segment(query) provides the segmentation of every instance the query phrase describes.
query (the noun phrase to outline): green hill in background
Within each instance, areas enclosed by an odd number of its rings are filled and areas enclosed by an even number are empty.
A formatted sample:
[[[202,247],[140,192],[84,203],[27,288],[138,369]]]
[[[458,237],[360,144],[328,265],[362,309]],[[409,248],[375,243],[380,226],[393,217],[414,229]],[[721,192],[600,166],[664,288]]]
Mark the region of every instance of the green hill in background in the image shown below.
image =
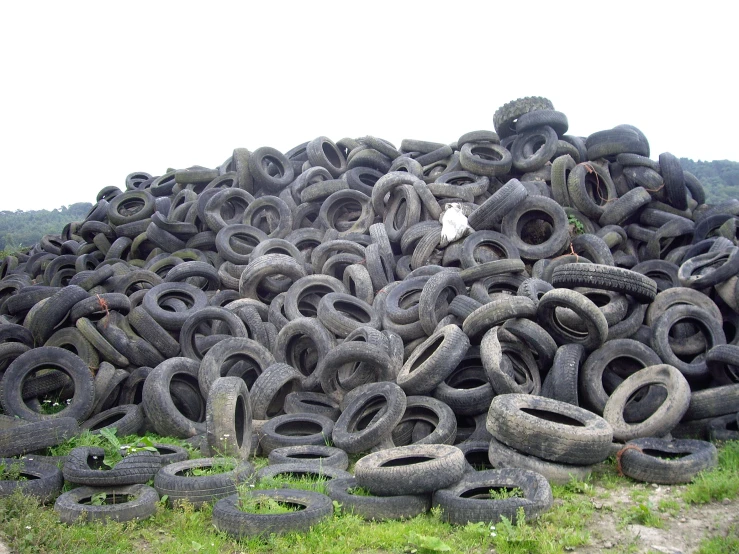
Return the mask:
[[[92,206],[90,202],[80,202],[52,210],[10,211],[0,211],[0,251],[10,251],[32,246],[40,240],[45,234],[59,234],[66,224],[73,221],[80,221],[85,218]]]
[[[697,177],[703,185],[706,191],[707,203],[717,203],[733,199],[739,198],[739,162],[725,160],[703,161],[695,161],[685,158],[680,158],[680,162],[684,170],[688,171]]]

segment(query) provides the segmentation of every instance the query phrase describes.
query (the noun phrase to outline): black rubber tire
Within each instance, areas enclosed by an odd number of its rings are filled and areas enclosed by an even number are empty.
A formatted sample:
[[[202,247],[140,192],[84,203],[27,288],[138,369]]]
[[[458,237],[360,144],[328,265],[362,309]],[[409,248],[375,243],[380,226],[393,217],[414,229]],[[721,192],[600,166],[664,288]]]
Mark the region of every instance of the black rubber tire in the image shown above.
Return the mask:
[[[699,255],[693,256],[682,263],[678,270],[678,278],[682,286],[698,289],[703,289],[720,284],[737,275],[739,271],[739,248],[733,247],[724,250],[710,251]]]
[[[648,483],[669,484],[689,483],[700,471],[708,471],[718,465],[718,454],[715,446],[708,442],[695,440],[683,439],[668,440],[651,437],[634,440],[627,442],[620,455],[620,467],[624,475],[636,480]]]
[[[213,523],[216,529],[238,539],[257,536],[266,536],[291,532],[305,532],[321,521],[332,516],[334,509],[331,499],[327,496],[311,491],[287,489],[254,491],[249,495],[258,498],[263,497],[275,501],[301,506],[302,509],[281,514],[250,514],[239,509],[239,494],[232,495],[217,501],[213,509]]]
[[[537,312],[537,307],[533,300],[525,297],[501,295],[501,297],[484,304],[475,310],[465,318],[462,329],[471,341],[475,341],[493,327],[500,325],[511,319],[518,318],[533,318]]]
[[[150,289],[143,298],[142,307],[165,329],[171,331],[178,331],[190,315],[208,306],[207,296],[202,290],[190,284],[182,282],[169,282],[157,285]],[[184,310],[180,311],[167,311],[160,305],[162,301],[170,298],[174,298],[183,302]]]
[[[459,163],[466,170],[478,175],[493,177],[505,175],[510,172],[513,161],[511,153],[505,148],[498,144],[470,142],[461,146],[459,157]]]
[[[636,438],[664,436],[672,430],[683,417],[688,408],[690,399],[690,388],[686,379],[675,367],[665,364],[660,364],[639,370],[627,378],[614,390],[604,408],[603,417],[612,426],[614,439],[620,441],[628,441]],[[624,419],[624,409],[626,404],[636,391],[648,385],[662,385],[667,391],[667,398],[651,415],[641,422],[629,424]]]
[[[326,484],[327,494],[334,502],[338,502],[341,506],[342,513],[349,513],[362,518],[367,521],[377,521],[409,519],[427,512],[431,506],[431,496],[427,494],[394,496],[373,496],[357,495],[349,492],[359,487],[354,477],[345,479],[333,479]]]
[[[80,430],[76,419],[71,417],[62,417],[51,420],[43,420],[32,422],[21,420],[15,425],[0,429],[0,457],[6,458],[17,456],[58,445],[79,434]]]
[[[653,324],[651,343],[652,347],[664,362],[675,367],[688,379],[692,382],[706,381],[709,376],[708,367],[704,357],[698,356],[689,362],[679,358],[670,342],[670,331],[675,325],[684,320],[696,323],[703,332],[707,342],[704,351],[709,351],[716,346],[726,344],[726,338],[721,324],[722,320],[716,320],[706,311],[696,306],[690,305],[675,305],[666,310]]]
[[[386,344],[374,344],[349,340],[350,335],[345,341],[327,354],[318,364],[315,371],[323,391],[335,400],[340,401],[348,391],[360,384],[370,381],[387,381],[393,378],[394,365],[390,360]],[[345,364],[362,364],[353,374],[353,384],[344,381],[340,370]],[[371,328],[360,328],[356,331],[370,330],[381,335],[378,331]]]
[[[84,421],[92,413],[94,396],[93,374],[82,359],[68,351],[58,347],[45,346],[36,348],[22,354],[9,365],[0,381],[0,400],[5,414],[19,417],[29,421],[34,421],[73,417],[79,422]],[[23,383],[29,375],[42,368],[47,369],[51,368],[63,372],[71,378],[74,388],[74,393],[67,406],[55,414],[42,414],[30,408],[22,398]]]
[[[417,347],[403,366],[396,379],[399,386],[408,394],[425,394],[429,393],[450,374],[463,358],[469,347],[469,338],[457,325],[447,325],[433,334],[425,341]]]
[[[556,155],[558,143],[558,138],[556,132],[550,126],[541,126],[531,130],[518,134],[510,148],[513,161],[513,167],[521,173],[532,172],[541,168]]]
[[[202,420],[194,421],[185,416],[175,405],[170,388],[171,383],[174,377],[179,375],[181,379],[186,379],[188,383],[197,381],[199,373],[200,364],[194,360],[181,357],[177,358],[171,358],[160,364],[150,372],[144,384],[142,394],[142,403],[148,419],[160,435],[187,438],[206,432],[205,413]]]
[[[601,346],[606,340],[608,332],[608,324],[604,315],[592,301],[585,296],[573,290],[559,288],[545,293],[540,300],[536,310],[537,319],[540,324],[552,337],[560,345],[570,343],[579,343],[588,351],[593,350]],[[568,308],[576,313],[581,319],[587,330],[585,333],[566,328],[557,317],[555,310],[560,307]]]
[[[248,458],[251,450],[252,432],[252,412],[249,391],[243,379],[236,377],[220,377],[214,381],[210,389],[206,405],[206,434],[210,452],[214,455],[237,458],[244,460]]]
[[[137,306],[129,314],[127,319],[130,325],[153,346],[166,358],[170,358],[178,356],[180,352],[180,344],[141,306]]]
[[[566,134],[568,127],[568,121],[565,114],[551,109],[543,109],[530,112],[519,117],[516,123],[516,133],[519,134],[525,131],[544,125],[552,127],[560,137]]]
[[[561,253],[569,243],[569,225],[567,215],[559,204],[550,198],[542,196],[528,196],[502,218],[501,233],[509,238],[523,259],[535,260],[553,257]],[[542,241],[539,236],[534,243],[527,242],[521,234],[527,225],[536,222],[543,222],[550,226],[549,237]]]
[[[300,262],[289,256],[282,254],[266,254],[257,258],[253,258],[243,271],[239,280],[239,293],[244,298],[250,298],[262,301],[268,301],[281,292],[287,291],[290,287],[290,283],[293,283],[306,275],[305,269]],[[280,279],[274,292],[265,288],[265,284],[271,277],[272,281],[276,275],[282,275],[286,279]]]
[[[252,200],[244,211],[241,219],[241,223],[258,229],[265,233],[270,238],[285,238],[293,229],[293,214],[289,206],[282,198],[275,196],[261,196]],[[217,228],[213,230],[220,232]]]
[[[197,260],[186,260],[183,263],[177,264],[168,271],[164,279],[165,283],[184,282],[191,283],[198,286],[201,290],[214,291],[220,290],[221,286],[220,279],[216,268],[209,262]]]
[[[36,304],[26,317],[24,325],[33,335],[36,346],[43,345],[54,332],[55,328],[61,324],[68,316],[68,312],[78,303],[89,296],[88,292],[78,286],[70,285],[62,288],[42,304]]]
[[[127,486],[98,488],[99,487],[79,487],[65,493],[58,497],[53,509],[57,512],[62,523],[71,524],[86,522],[110,520],[121,522],[146,519],[153,515],[156,511],[159,496],[154,488],[141,484]],[[111,504],[93,505],[88,502],[92,496],[101,494],[114,495],[115,502]],[[118,497],[128,498],[133,497],[130,501],[119,502]]]
[[[354,467],[355,477],[359,485],[377,496],[391,496],[428,493],[451,485],[459,481],[464,474],[466,462],[463,453],[457,447],[446,445],[408,445],[374,452],[358,460]]]
[[[10,496],[18,490],[25,496],[34,496],[43,504],[50,502],[61,492],[64,481],[61,471],[55,465],[46,463],[40,461],[0,458],[0,465],[7,470],[16,466],[20,475],[25,480],[0,480],[0,498]]]
[[[224,326],[228,329],[220,331],[224,339],[226,336],[247,338],[248,334],[245,324],[237,315],[224,308],[212,306],[207,306],[191,314],[184,322],[180,330],[180,351],[182,356],[201,361],[205,354],[197,345],[196,336],[196,332],[209,322],[217,322],[225,324],[221,326],[222,330]]]
[[[406,446],[410,444],[453,444],[456,438],[457,430],[457,424],[455,414],[448,405],[437,399],[424,396],[409,396],[406,400],[405,410],[400,421],[391,434],[392,443],[384,442],[378,447]],[[409,434],[405,433],[412,427]]]
[[[314,414],[299,413],[301,414],[284,414],[267,421],[258,432],[260,439],[260,446],[264,454],[268,454],[273,450],[279,447],[301,445],[324,445],[331,439],[334,426],[334,422],[325,416]]]
[[[496,395],[516,393],[539,395],[541,390],[541,379],[539,368],[530,351],[526,345],[515,340],[510,341],[499,341],[499,327],[494,327],[485,333],[480,345],[480,354],[487,379],[490,383]]]
[[[580,287],[598,288],[628,294],[645,303],[653,301],[657,293],[657,285],[654,280],[641,274],[626,269],[598,264],[575,264],[563,264],[555,269],[552,275],[552,284],[556,287],[565,287],[569,288]]]
[[[705,389],[691,392],[689,408],[682,419],[686,421],[710,418],[714,418],[720,416],[739,412],[739,383],[720,386],[715,386]]]
[[[499,441],[524,453],[555,462],[561,462],[580,465],[588,465],[601,462],[608,457],[613,436],[612,428],[604,419],[584,409],[551,399],[523,394],[508,394],[494,397],[488,412],[486,425],[489,432]]]
[[[266,347],[251,339],[236,337],[225,339],[219,342],[208,351],[199,365],[199,371],[196,373],[201,394],[207,400],[212,383],[218,378],[228,376],[241,376],[246,382],[247,386],[252,386],[258,376],[275,363],[275,359]],[[243,371],[237,375],[229,374],[232,370],[236,370],[240,365]]]
[[[149,343],[135,333],[124,316],[114,311],[112,311],[95,324],[100,334],[118,351],[122,354],[135,366],[154,366],[165,360],[160,352]]]
[[[551,366],[558,347],[553,338],[539,325],[533,321],[522,318],[514,318],[506,321],[503,325],[503,329],[509,332],[525,344],[529,345],[539,367],[541,377],[545,378],[547,372]]]
[[[668,151],[659,155],[659,165],[664,182],[667,199],[667,203],[679,210],[684,210],[688,208],[687,197],[687,190],[683,170],[679,159]]]
[[[107,220],[112,225],[118,226],[141,221],[151,217],[156,210],[154,197],[147,191],[139,190],[137,191],[127,191],[118,195],[109,202],[107,209]]]
[[[632,361],[636,364],[636,369],[661,364],[661,359],[650,347],[632,339],[614,339],[607,342],[600,348],[589,355],[582,368],[580,381],[580,393],[583,399],[583,405],[595,413],[602,415],[609,396],[604,387],[604,374],[608,366],[617,359],[626,359]],[[632,420],[634,414],[630,403],[626,408],[625,418]]]
[[[511,179],[501,188],[485,201],[474,211],[468,217],[468,224],[475,230],[491,229],[495,226],[499,224],[503,217],[521,203],[528,195],[526,188],[516,179]]]
[[[278,362],[268,367],[255,381],[249,393],[252,407],[253,419],[266,420],[285,413],[284,409],[285,397],[289,394],[300,390],[303,377],[301,373],[293,367],[287,364]]]
[[[584,215],[597,222],[603,216],[606,205],[616,200],[618,196],[613,182],[607,169],[596,163],[584,162],[575,166],[571,171],[568,178],[567,186],[570,200],[574,207],[581,211]],[[601,190],[605,190],[605,197],[604,197]]]
[[[306,149],[308,160],[313,167],[323,167],[330,173],[333,178],[337,178],[347,170],[347,162],[340,150],[328,137],[320,136],[308,143]]]
[[[374,290],[369,272],[363,264],[357,263],[348,266],[344,271],[342,282],[349,293],[361,300],[371,305],[374,299]]]
[[[107,429],[114,428],[116,435],[122,437],[138,433],[144,422],[144,413],[141,405],[129,404],[122,404],[100,412],[83,423],[80,427],[81,430],[88,430],[93,434],[99,434],[101,429],[105,428]]]
[[[707,296],[701,292],[696,290],[684,287],[674,287],[661,292],[656,296],[653,302],[649,305],[644,322],[648,327],[653,327],[657,320],[671,307],[684,304],[695,306],[707,311],[712,319],[719,320],[723,319],[721,312],[716,304]]]
[[[689,192],[692,198],[696,201],[698,205],[702,205],[706,203],[706,194],[705,189],[699,179],[691,173],[687,171],[683,171],[683,174],[685,185]]]
[[[305,390],[312,390],[318,385],[318,377],[315,373],[316,367],[336,344],[334,336],[315,318],[299,317],[285,324],[278,334],[273,349],[274,354],[277,361],[286,363],[300,371],[303,377],[302,385]]]
[[[330,398],[329,396],[323,393],[307,392],[292,392],[285,397],[284,407],[285,413],[314,413],[325,416],[335,422],[341,414],[339,407],[339,403]]]
[[[555,356],[552,367],[542,383],[541,396],[579,406],[578,387],[580,368],[584,361],[585,351],[580,344],[567,344],[559,347]]]
[[[739,346],[731,344],[725,345],[718,345],[709,350],[706,355],[707,366],[713,379],[720,384],[727,385],[739,383]]]
[[[389,438],[394,427],[400,422],[406,408],[406,396],[404,392],[398,385],[388,382],[365,384],[354,389],[345,397],[343,402],[346,406],[333,428],[332,439],[335,445],[348,453],[356,453],[369,450]]]
[[[259,229],[249,225],[236,224],[224,226],[218,233],[215,238],[215,246],[220,256],[224,259],[236,265],[248,265],[254,247],[260,242],[268,239],[266,233]]]
[[[513,244],[509,237],[497,232],[488,230],[472,232],[463,242],[460,257],[460,261],[464,269],[474,267],[489,261],[501,259],[516,259],[520,258],[518,250]]]
[[[488,457],[489,441],[485,440],[468,440],[455,444],[464,454],[466,462],[466,473],[470,472],[483,471],[491,469],[495,469]]]
[[[599,225],[604,226],[617,224],[621,224],[645,206],[651,202],[652,197],[647,190],[642,187],[635,187],[622,196],[607,203],[598,221]]]
[[[536,472],[523,469],[507,468],[468,473],[458,482],[450,487],[438,490],[433,495],[433,506],[442,509],[442,520],[457,525],[480,522],[489,523],[498,523],[503,516],[512,523],[516,522],[521,509],[527,521],[534,519],[549,509],[553,502],[551,487],[545,478]],[[506,489],[520,488],[524,498],[490,499],[490,490],[499,488]]]
[[[551,101],[543,97],[523,97],[509,102],[496,110],[493,117],[493,122],[495,130],[501,140],[516,133],[516,129],[515,124],[520,117],[530,112],[538,110],[553,110],[554,108]]]
[[[206,468],[218,463],[224,458],[199,458],[173,463],[162,467],[155,477],[154,482],[154,487],[161,496],[168,495],[167,503],[171,506],[182,501],[187,501],[197,508],[201,507],[204,503],[226,497],[235,493],[238,485],[244,483],[248,483],[253,480],[254,468],[252,464],[243,460],[239,461],[235,469],[222,473],[199,476],[190,476],[184,475],[185,472],[194,468]]]
[[[531,277],[525,280],[524,280],[517,290],[516,295],[531,299],[537,306],[541,297],[547,292],[554,288],[551,284],[541,279]]]
[[[297,445],[277,448],[271,451],[268,456],[269,464],[271,465],[299,463],[319,467],[317,468],[331,467],[343,470],[347,470],[349,464],[349,460],[346,452],[339,448],[322,445]]]
[[[711,420],[708,424],[706,428],[709,440],[713,442],[720,441],[739,440],[739,416],[736,414],[729,414]]]
[[[254,184],[259,188],[269,193],[278,193],[294,180],[295,173],[292,165],[286,157],[276,149],[268,147],[261,147],[252,152],[248,166],[249,171],[253,178]],[[270,174],[267,167],[272,167],[277,170],[275,174]]]
[[[344,470],[334,466],[322,466],[298,461],[296,462],[286,463],[266,466],[257,471],[254,478],[263,486],[271,480],[283,476],[313,479],[319,479],[327,481],[337,479],[350,478],[351,474]]]
[[[480,354],[480,347],[470,347],[460,362],[452,371],[446,379],[439,384],[433,392],[433,396],[450,407],[456,415],[475,415],[486,412],[492,399],[495,394],[491,385],[486,376]]]
[[[358,327],[368,326],[379,330],[381,326],[380,320],[370,304],[348,294],[342,293],[330,293],[323,296],[318,304],[317,316],[326,328],[338,337],[344,338]]]
[[[487,455],[492,466],[497,469],[510,468],[518,468],[533,471],[544,476],[550,484],[566,485],[574,479],[581,481],[587,481],[592,472],[597,466],[596,464],[590,465],[576,465],[565,463],[557,463],[524,454],[498,441],[492,437],[486,449]]]
[[[103,460],[105,453],[104,448],[83,446],[72,449],[68,455],[63,470],[64,480],[74,484],[95,487],[118,486],[147,483],[158,472],[162,465],[158,452],[140,451],[126,456],[112,468],[104,469]]]
[[[626,153],[638,154],[647,157],[649,156],[649,146],[642,133],[632,126],[618,126],[613,129],[600,131],[594,133],[587,137],[585,143],[587,150],[587,159],[594,160],[599,158],[614,157],[619,154]]]

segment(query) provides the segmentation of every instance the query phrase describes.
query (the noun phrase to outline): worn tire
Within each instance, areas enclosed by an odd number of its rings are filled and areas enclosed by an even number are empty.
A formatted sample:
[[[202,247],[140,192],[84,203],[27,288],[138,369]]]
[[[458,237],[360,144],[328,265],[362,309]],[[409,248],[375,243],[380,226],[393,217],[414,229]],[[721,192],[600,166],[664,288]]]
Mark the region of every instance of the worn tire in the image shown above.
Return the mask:
[[[358,484],[377,496],[390,496],[428,493],[451,485],[459,481],[465,470],[465,459],[463,453],[457,447],[446,445],[410,445],[402,447],[391,448],[370,454],[357,461],[354,468],[355,477]]]
[[[102,521],[109,519],[119,522],[147,519],[155,513],[159,497],[156,490],[146,485],[137,484],[128,486],[100,488],[96,487],[79,487],[65,493],[57,498],[54,509],[58,514],[62,523],[71,524],[83,522]],[[123,502],[118,501],[111,504],[93,505],[88,502],[92,496],[103,492],[114,497],[133,497],[133,499]]]
[[[503,516],[513,523],[519,515],[519,510],[523,510],[526,520],[534,519],[550,508],[553,502],[551,487],[545,478],[536,472],[523,469],[507,468],[468,473],[457,483],[449,487],[436,491],[433,496],[433,506],[441,508],[443,521],[457,525],[464,525],[477,522],[498,523]],[[523,498],[490,499],[489,490],[500,488],[507,489],[520,488],[523,492]]]
[[[610,425],[602,418],[584,409],[551,399],[521,394],[508,394],[495,397],[491,403],[486,424],[488,431],[499,441],[524,453],[551,461],[582,465],[587,465],[601,462],[608,457],[613,435]]]

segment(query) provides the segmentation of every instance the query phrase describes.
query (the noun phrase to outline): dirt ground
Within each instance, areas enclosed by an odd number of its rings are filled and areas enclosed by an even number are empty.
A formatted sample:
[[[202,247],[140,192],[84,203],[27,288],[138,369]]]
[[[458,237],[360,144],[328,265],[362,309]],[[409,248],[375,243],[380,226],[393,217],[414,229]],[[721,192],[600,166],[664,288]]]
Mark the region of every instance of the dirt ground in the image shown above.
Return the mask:
[[[649,485],[634,485],[627,487],[621,487],[611,490],[596,486],[593,502],[595,513],[588,527],[591,533],[592,540],[590,545],[572,550],[584,554],[593,554],[601,552],[635,552],[642,553],[687,554],[695,552],[703,539],[725,534],[729,527],[739,524],[739,501],[735,500],[699,505],[686,505],[680,498],[681,486]],[[659,505],[660,500],[675,500],[681,507],[673,514],[652,510],[664,520],[664,528],[658,528],[632,524],[624,526],[622,520],[624,511],[637,504],[632,498],[631,493],[634,488],[648,494],[648,499],[641,501],[655,506]]]

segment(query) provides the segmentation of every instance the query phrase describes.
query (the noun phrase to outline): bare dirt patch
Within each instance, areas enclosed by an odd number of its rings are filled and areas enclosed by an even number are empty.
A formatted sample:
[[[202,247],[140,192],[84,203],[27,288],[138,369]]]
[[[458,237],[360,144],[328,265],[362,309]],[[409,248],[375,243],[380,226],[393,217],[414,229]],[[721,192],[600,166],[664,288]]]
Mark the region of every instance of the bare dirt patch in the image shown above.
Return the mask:
[[[684,486],[646,485],[633,483],[627,486],[622,485],[610,490],[596,484],[593,499],[594,513],[588,525],[591,535],[591,544],[574,550],[581,553],[618,552],[684,554],[695,552],[703,539],[726,534],[730,527],[739,525],[739,502],[727,500],[699,505],[689,505],[682,501],[681,496]],[[628,516],[636,511],[641,503],[661,521],[661,528],[630,522]]]

